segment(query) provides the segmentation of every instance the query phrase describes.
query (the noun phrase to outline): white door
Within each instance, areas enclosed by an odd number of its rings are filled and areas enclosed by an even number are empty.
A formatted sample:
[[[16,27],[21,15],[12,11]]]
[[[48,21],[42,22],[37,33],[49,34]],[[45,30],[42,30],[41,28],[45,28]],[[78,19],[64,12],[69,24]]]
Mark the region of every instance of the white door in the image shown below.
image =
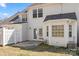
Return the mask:
[[[43,39],[43,31],[41,27],[39,30],[39,35],[38,33],[39,37],[40,40]]]

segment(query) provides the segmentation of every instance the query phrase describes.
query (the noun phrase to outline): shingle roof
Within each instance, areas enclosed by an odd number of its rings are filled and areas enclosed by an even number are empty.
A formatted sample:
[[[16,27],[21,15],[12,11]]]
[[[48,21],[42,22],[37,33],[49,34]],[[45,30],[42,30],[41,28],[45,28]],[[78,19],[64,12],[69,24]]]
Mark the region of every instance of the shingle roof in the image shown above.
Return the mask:
[[[46,16],[46,17],[44,21],[52,20],[59,19],[67,19],[65,18],[69,19],[73,19],[77,20],[77,18],[75,12],[71,13],[65,13],[61,14],[51,15]]]
[[[13,23],[11,24],[19,24],[28,23],[26,22],[15,22]]]
[[[20,17],[18,15],[11,20],[10,19],[10,23],[12,21],[14,21]]]

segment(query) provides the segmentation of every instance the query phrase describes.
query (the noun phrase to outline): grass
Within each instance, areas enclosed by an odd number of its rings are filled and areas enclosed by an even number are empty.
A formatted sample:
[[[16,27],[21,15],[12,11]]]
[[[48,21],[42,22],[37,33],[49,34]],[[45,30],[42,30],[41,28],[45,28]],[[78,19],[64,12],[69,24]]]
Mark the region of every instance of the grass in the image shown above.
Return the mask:
[[[72,55],[68,49],[63,47],[58,47],[50,46],[46,44],[40,44],[39,46],[31,49],[24,48],[18,47],[14,47],[10,46],[0,47],[0,55],[9,56],[68,56]]]

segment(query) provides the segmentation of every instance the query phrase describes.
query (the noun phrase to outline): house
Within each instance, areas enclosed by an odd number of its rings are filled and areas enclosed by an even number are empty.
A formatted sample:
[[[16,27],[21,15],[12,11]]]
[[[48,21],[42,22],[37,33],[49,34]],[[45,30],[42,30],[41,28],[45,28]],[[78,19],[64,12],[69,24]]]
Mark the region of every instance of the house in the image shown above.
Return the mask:
[[[1,24],[1,30],[3,35],[1,40],[0,43],[3,45],[14,43],[21,42],[27,40],[43,41],[45,41],[47,44],[56,46],[60,46],[67,47],[68,44],[72,42],[73,43],[78,46],[79,46],[79,36],[78,38],[79,32],[78,34],[79,26],[78,28],[79,24],[78,26],[79,19],[78,21],[79,17],[79,4],[73,3],[69,4],[71,3],[35,3],[33,4],[27,8],[22,11],[23,12],[16,13],[16,14],[9,18]]]

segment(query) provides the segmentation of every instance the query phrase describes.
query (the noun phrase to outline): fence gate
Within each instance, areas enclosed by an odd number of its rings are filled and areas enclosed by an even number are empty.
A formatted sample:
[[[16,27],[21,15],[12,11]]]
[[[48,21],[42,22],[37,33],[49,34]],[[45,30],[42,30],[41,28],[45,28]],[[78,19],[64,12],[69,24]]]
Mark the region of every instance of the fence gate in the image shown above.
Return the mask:
[[[5,40],[5,44],[8,44],[15,43],[15,39],[14,41],[15,35],[15,29],[6,29],[6,27],[4,32],[5,34],[4,33]]]

